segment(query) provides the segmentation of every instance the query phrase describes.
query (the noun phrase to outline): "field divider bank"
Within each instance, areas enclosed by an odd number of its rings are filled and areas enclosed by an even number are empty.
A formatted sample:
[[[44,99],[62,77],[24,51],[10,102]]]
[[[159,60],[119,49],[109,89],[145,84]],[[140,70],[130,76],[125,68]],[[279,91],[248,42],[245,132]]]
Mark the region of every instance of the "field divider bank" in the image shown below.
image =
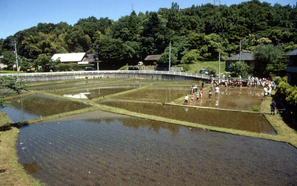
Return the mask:
[[[152,82],[151,84],[147,85],[141,87],[126,91],[120,92],[115,94],[105,95],[107,96],[92,99],[91,101],[95,102],[104,100],[106,98],[110,98],[126,94],[133,92],[134,92],[144,89],[148,88],[154,85],[153,84]]]

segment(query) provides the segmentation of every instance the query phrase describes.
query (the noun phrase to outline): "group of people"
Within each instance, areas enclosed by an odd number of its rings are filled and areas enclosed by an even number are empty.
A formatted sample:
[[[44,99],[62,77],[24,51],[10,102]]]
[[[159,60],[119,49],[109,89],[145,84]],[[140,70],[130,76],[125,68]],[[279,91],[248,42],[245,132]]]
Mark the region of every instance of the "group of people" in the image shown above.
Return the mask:
[[[197,89],[193,89],[193,91],[191,87],[191,95],[190,102],[193,103],[195,98],[194,92],[195,94],[196,92],[196,100],[199,101],[197,100],[202,99],[203,92],[203,88],[202,86],[199,92]],[[187,94],[185,97],[184,104],[188,104],[189,102],[189,97]]]
[[[260,79],[257,77],[252,77],[248,80],[247,85],[249,87],[261,87],[261,86],[263,87],[268,85],[271,86],[271,87],[273,90],[276,86],[275,82],[273,80],[269,80],[265,78],[260,78]]]
[[[193,103],[195,99],[196,98],[197,102],[198,101],[201,99],[202,99],[203,93],[204,83],[202,83],[202,86],[198,92],[197,85],[193,86],[191,86],[190,97],[189,99],[189,97],[187,94],[185,97],[184,104]],[[219,84],[214,83],[214,86],[212,86],[211,91],[210,89],[208,93],[209,99],[210,103],[212,100],[212,89],[215,89],[215,96],[218,96],[220,92],[219,85]],[[196,97],[195,96],[195,92],[196,93]],[[210,83],[213,84],[213,83],[214,82]],[[190,101],[188,100],[190,99]]]

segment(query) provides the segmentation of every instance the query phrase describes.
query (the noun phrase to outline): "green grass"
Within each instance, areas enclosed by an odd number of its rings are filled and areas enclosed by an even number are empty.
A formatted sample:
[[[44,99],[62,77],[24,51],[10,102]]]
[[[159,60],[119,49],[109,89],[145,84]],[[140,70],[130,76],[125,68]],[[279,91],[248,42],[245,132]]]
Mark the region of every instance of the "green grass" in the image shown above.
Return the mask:
[[[0,73],[17,73],[16,69],[15,71],[9,70],[1,70],[0,68]],[[25,71],[21,71],[18,73],[27,73]]]
[[[218,74],[218,70],[219,62],[217,61],[202,61],[200,62],[199,62],[192,64],[189,65],[190,67],[189,71],[186,72],[191,73],[196,73],[198,74],[201,69],[211,69],[211,68],[215,69]],[[220,74],[222,74],[226,73],[225,68],[225,63],[226,65],[225,61],[221,61],[220,64]]]

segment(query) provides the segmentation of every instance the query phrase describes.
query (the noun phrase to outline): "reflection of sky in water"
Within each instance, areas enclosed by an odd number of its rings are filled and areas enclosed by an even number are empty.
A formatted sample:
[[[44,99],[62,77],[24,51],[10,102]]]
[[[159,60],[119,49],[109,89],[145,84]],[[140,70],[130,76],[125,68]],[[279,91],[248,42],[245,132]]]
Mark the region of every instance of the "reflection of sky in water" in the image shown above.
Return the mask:
[[[297,179],[297,149],[287,144],[272,141],[193,129],[154,121],[130,118],[116,120],[111,118],[104,120],[81,120],[52,122],[27,126],[20,129],[19,139],[17,148],[20,159],[20,163],[29,168],[35,178],[40,179],[50,185],[94,185],[98,184],[109,185],[157,185],[194,185],[198,183],[202,185],[244,185],[286,185],[295,184]]]
[[[1,107],[0,111],[1,111],[7,114],[13,123],[17,123],[18,122],[27,120],[36,118],[41,117],[36,114],[29,113],[24,110],[22,110],[10,105],[8,105],[8,106],[2,109]]]

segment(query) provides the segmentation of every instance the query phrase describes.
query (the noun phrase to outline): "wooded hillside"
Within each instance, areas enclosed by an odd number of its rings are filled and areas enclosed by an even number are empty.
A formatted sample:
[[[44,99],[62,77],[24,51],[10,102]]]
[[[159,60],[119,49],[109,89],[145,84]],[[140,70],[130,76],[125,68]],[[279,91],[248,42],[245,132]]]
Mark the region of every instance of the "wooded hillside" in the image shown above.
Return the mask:
[[[128,63],[135,64],[150,54],[161,54],[166,55],[170,41],[173,53],[172,58],[180,60],[181,63],[191,63],[200,60],[218,60],[218,51],[221,51],[221,58],[224,59],[238,53],[240,40],[242,40],[242,51],[246,51],[253,52],[257,46],[271,44],[280,48],[283,54],[293,49],[297,48],[297,6],[283,6],[278,4],[272,5],[268,3],[254,0],[236,5],[226,6],[223,5],[219,6],[208,4],[181,9],[178,4],[172,3],[171,9],[163,8],[156,12],[148,12],[136,14],[134,11],[129,15],[122,17],[118,20],[114,21],[108,18],[100,18],[92,17],[79,19],[77,23],[72,26],[65,22],[61,22],[57,24],[47,23],[40,23],[36,26],[18,32],[0,41],[0,54],[14,50],[12,43],[15,38],[17,41],[18,54],[28,59],[37,59],[39,55],[44,54],[51,56],[55,53],[80,52],[95,53],[97,45],[100,60],[118,66]]]

